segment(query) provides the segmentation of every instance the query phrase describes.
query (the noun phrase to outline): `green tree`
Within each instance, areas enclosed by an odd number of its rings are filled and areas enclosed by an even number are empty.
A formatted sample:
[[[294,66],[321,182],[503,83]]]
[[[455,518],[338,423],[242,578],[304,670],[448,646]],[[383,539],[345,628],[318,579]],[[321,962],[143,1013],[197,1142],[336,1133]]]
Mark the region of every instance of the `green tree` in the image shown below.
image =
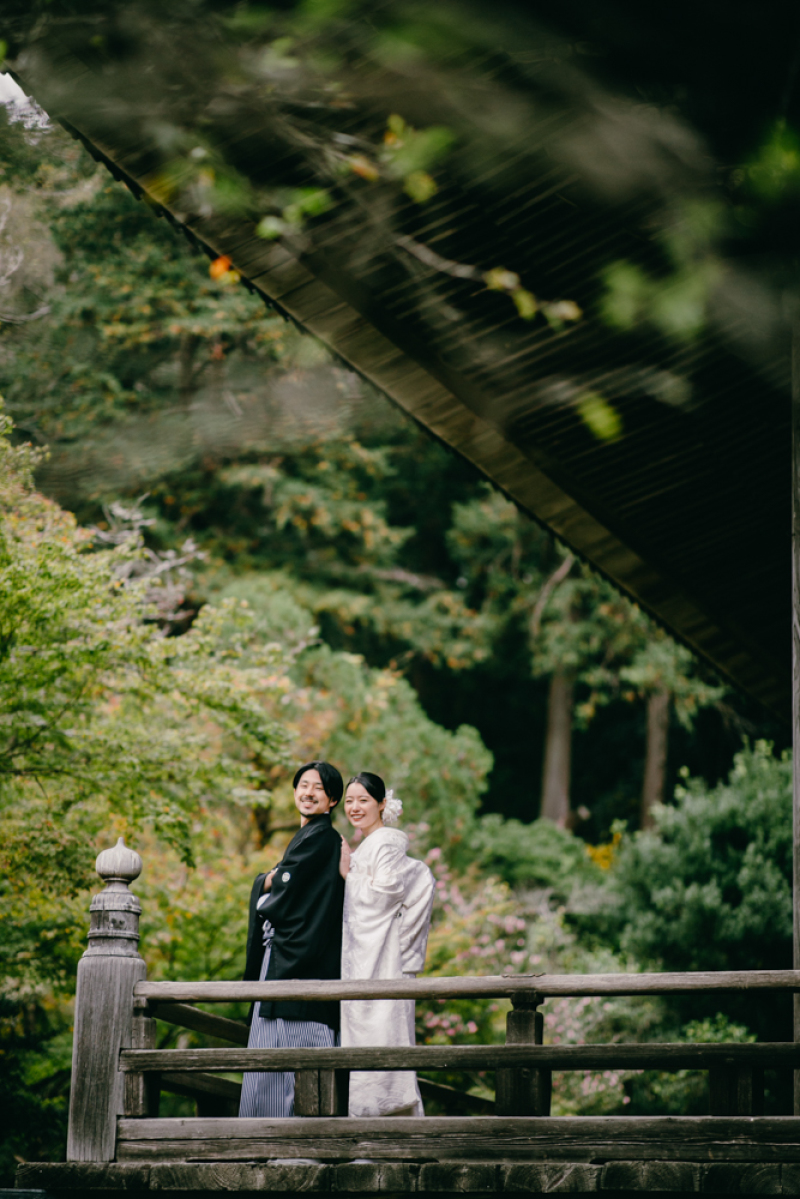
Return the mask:
[[[0,239],[8,296],[0,332],[0,383],[9,413],[22,433],[58,454],[59,447],[79,449],[85,457],[96,440],[99,454],[119,454],[119,444],[155,412],[175,408],[174,424],[198,399],[213,398],[239,412],[247,404],[253,372],[279,357],[286,341],[297,335],[238,284],[238,275],[193,253],[164,222],[154,220],[151,210],[114,181],[64,131],[48,124],[31,132],[20,120],[9,122],[4,111],[0,120],[0,149],[5,162],[2,199],[4,221]],[[185,460],[178,428],[174,428],[173,460]],[[117,445],[109,444],[108,432],[116,426]]]
[[[657,806],[653,812],[653,828],[624,838],[609,875],[607,915],[617,930],[621,947],[644,963],[666,970],[785,969],[792,965],[792,764],[788,753],[777,759],[766,742],[739,752],[728,780],[712,788],[699,779],[685,778],[676,790],[674,804]],[[747,1023],[763,1037],[773,1040],[791,1036],[790,1007],[786,996],[765,997],[755,1006],[736,997],[712,1000],[731,1017]],[[675,1008],[695,1017],[713,1016],[707,1001],[676,1003]]]
[[[618,594],[612,586],[586,568],[518,513],[514,506],[486,486],[483,495],[455,506],[447,543],[459,570],[460,591],[434,592],[420,606],[425,615],[415,643],[421,651],[441,655],[452,669],[467,669],[489,657],[509,632],[526,650],[531,674],[549,679],[540,815],[566,826],[571,821],[570,800],[571,739],[574,726],[586,727],[600,707],[617,698],[647,701],[649,714],[658,704],[661,721],[648,720],[647,763],[641,792],[644,824],[653,803],[663,799],[669,705],[687,727],[699,709],[716,701],[723,691],[703,678],[690,654],[660,631],[637,606]]]
[[[192,820],[201,802],[259,804],[267,799],[257,761],[283,762],[287,737],[264,704],[288,665],[283,649],[274,644],[244,658],[241,638],[221,640],[222,623],[242,622],[247,614],[230,602],[219,611],[207,607],[184,636],[168,637],[160,626],[152,596],[162,583],[158,577],[131,578],[129,569],[140,547],[128,544],[111,549],[93,550],[91,534],[32,488],[30,450],[9,446],[9,421],[4,417],[0,432],[0,696],[4,714],[0,758],[0,821],[2,828],[3,973],[41,979],[60,975],[61,940],[53,931],[73,919],[67,908],[54,914],[45,900],[55,886],[67,901],[86,885],[93,844],[101,830],[120,820],[131,829],[147,825],[191,861]]]
[[[464,866],[472,859],[471,838],[476,814],[493,761],[475,729],[465,725],[451,732],[427,718],[411,685],[396,671],[368,666],[361,655],[334,649],[318,639],[313,615],[285,575],[259,573],[246,575],[229,584],[223,594],[239,603],[244,599],[254,617],[251,634],[256,639],[277,640],[294,648],[294,659],[287,678],[287,691],[278,708],[290,731],[297,757],[327,756],[349,775],[365,768],[379,773],[404,801],[404,822],[415,823],[420,848],[441,847],[448,861]],[[262,839],[268,837],[275,820],[290,827],[296,822],[287,778],[283,780],[280,804],[265,813],[268,821],[260,826]],[[340,830],[349,833],[349,826],[340,818]]]
[[[766,742],[738,753],[729,780],[710,789],[702,780],[686,778],[676,790],[675,803],[655,808],[653,829],[625,838],[613,872],[614,891],[624,915],[622,944],[641,959],[660,963],[668,970],[787,968],[791,961],[792,904],[791,899],[791,761],[788,755],[776,760]]]

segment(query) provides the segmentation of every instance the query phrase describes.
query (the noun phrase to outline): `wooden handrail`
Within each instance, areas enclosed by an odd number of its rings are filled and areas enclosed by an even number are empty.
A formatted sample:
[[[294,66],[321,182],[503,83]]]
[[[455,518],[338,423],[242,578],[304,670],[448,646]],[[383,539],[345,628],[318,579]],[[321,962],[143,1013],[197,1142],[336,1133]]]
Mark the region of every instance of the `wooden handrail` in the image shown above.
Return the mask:
[[[782,1042],[778,1043],[680,1044],[668,1043],[581,1045],[434,1045],[393,1048],[263,1049],[121,1050],[119,1068],[125,1073],[201,1071],[214,1072],[249,1070],[276,1071],[315,1069],[320,1070],[426,1070],[521,1068],[562,1070],[649,1069],[676,1070],[691,1069],[698,1070],[748,1066],[758,1068],[800,1068],[800,1043]]]
[[[303,981],[297,980],[262,982],[220,981],[173,982],[136,982],[134,997],[159,1002],[219,1002],[273,1000],[346,1000],[351,999],[512,998],[534,993],[540,1002],[549,997],[581,997],[655,995],[694,992],[769,990],[800,991],[800,970],[776,970],[772,971],[722,971],[718,972],[561,975],[552,974],[352,981]]]
[[[140,904],[127,885],[141,871],[141,859],[121,841],[98,857],[97,870],[107,887],[92,899],[89,947],[79,963],[67,1158],[70,1162],[112,1162],[117,1159],[117,1114],[146,1122],[157,1113],[160,1084],[194,1096],[206,1115],[235,1108],[239,1084],[216,1077],[227,1071],[286,1071],[295,1073],[295,1114],[316,1119],[345,1114],[348,1070],[495,1070],[495,1110],[501,1117],[549,1116],[553,1070],[654,1069],[709,1069],[711,1111],[716,1115],[756,1115],[762,1111],[764,1067],[800,1068],[800,1044],[627,1045],[543,1046],[543,1002],[550,998],[780,990],[800,993],[800,971],[730,971],[685,973],[547,974],[346,981],[332,980],[148,982],[137,948]],[[456,999],[462,998],[509,999],[505,1045],[444,1045],[407,1047],[274,1050],[246,1048],[248,1026],[187,1005],[198,1003],[273,1000]],[[237,1048],[155,1050],[157,1018],[233,1043]],[[472,1110],[487,1103],[473,1097]]]

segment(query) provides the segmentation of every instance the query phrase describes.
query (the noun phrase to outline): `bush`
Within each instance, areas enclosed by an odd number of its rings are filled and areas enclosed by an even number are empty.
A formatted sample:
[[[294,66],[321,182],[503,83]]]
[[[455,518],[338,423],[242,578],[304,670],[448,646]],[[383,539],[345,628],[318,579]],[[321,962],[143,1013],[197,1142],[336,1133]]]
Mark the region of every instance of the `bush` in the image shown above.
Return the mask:
[[[662,806],[655,811],[655,829],[623,841],[610,881],[623,921],[621,946],[639,959],[659,964],[670,970],[707,970],[791,968],[792,958],[792,768],[788,754],[777,760],[766,742],[738,753],[728,782],[709,789],[701,779],[688,780],[675,791],[675,806]]]
[[[579,838],[548,820],[540,819],[528,825],[513,818],[506,820],[497,813],[481,817],[469,843],[481,867],[500,877],[511,886],[550,890],[557,899],[567,899],[578,884],[600,883],[604,875],[589,857],[585,843]]]
[[[775,758],[768,743],[759,743],[738,753],[729,780],[710,789],[701,779],[687,780],[676,789],[674,805],[655,809],[655,829],[624,838],[609,878],[606,907],[596,924],[615,929],[621,949],[646,965],[677,971],[738,969],[745,970],[790,968],[792,963],[792,769],[790,757]],[[785,993],[761,992],[757,1002],[748,994],[689,995],[668,1001],[674,1018],[681,1022],[713,1016],[718,1010],[728,1019],[749,1026],[762,1040],[792,1040],[791,997]],[[776,1111],[790,1103],[788,1074],[773,1087],[772,1108]]]

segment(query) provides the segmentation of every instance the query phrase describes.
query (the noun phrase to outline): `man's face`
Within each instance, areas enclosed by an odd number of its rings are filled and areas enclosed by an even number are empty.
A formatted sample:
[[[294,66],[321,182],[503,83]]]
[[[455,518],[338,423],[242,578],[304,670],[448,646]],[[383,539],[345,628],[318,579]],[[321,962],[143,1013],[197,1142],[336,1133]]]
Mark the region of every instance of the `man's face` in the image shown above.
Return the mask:
[[[302,775],[295,790],[295,803],[304,824],[310,817],[329,812],[333,804],[331,798],[326,794],[319,773],[316,769],[309,769]]]

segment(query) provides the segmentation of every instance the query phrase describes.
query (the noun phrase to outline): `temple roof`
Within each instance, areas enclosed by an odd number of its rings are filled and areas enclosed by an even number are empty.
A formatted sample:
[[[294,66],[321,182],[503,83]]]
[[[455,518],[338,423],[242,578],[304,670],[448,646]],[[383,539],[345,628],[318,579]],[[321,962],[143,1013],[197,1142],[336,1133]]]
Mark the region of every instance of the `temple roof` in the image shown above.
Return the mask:
[[[674,83],[691,97],[683,109],[664,95],[665,77],[693,63],[666,63],[652,50],[645,69],[658,103],[629,86],[636,67],[614,58],[620,36],[598,33],[588,8],[569,8],[561,30],[547,32],[499,6],[493,50],[480,56],[473,41],[425,61],[387,54],[381,31],[336,27],[342,90],[312,113],[308,88],[276,96],[226,84],[203,109],[203,126],[227,161],[257,194],[326,192],[322,210],[268,238],[253,208],[198,203],[196,191],[165,188],[164,124],[193,129],[178,36],[165,22],[162,41],[137,44],[112,62],[54,28],[19,50],[12,66],[23,87],[85,142],[94,155],[214,257],[227,256],[246,284],[324,343],[436,437],[472,462],[524,510],[605,575],[739,687],[787,717],[791,709],[790,528],[790,360],[785,281],[775,243],[761,234],[765,203],[740,161],[757,153],[758,112],[737,144],[721,113],[736,76],[712,79],[721,107],[716,109],[694,77]],[[410,130],[448,129],[451,145],[424,175],[436,190],[391,177],[392,113]],[[732,9],[731,52],[766,34],[767,18],[748,34],[745,5]],[[338,147],[340,182],[326,176],[333,146]],[[768,44],[782,73],[778,35]]]

